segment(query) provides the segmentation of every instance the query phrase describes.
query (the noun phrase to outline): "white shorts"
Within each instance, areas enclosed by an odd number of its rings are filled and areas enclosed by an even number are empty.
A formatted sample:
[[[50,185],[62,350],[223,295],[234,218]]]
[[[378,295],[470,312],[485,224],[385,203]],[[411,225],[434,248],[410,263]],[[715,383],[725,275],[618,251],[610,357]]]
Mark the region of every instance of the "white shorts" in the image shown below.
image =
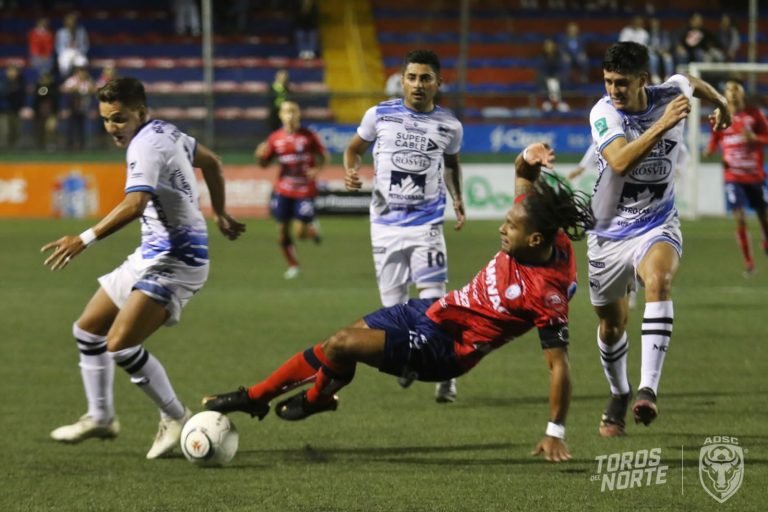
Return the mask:
[[[411,283],[422,284],[447,283],[447,254],[442,225],[407,226],[407,227],[371,223],[371,237],[375,269],[379,289],[382,293]]]
[[[629,289],[634,289],[637,281],[637,268],[645,255],[652,246],[657,243],[669,243],[682,257],[682,236],[678,219],[675,217],[664,223],[639,236],[622,240],[610,240],[591,233],[588,238],[588,265],[590,298],[593,306],[603,306],[614,302],[625,296]]]
[[[166,307],[169,313],[165,326],[172,326],[180,320],[181,311],[195,293],[200,290],[208,277],[209,265],[194,267],[187,265],[170,256],[162,256],[152,259],[143,259],[140,247],[117,268],[108,274],[101,276],[98,280],[102,288],[118,308],[122,308],[134,289],[139,290]]]

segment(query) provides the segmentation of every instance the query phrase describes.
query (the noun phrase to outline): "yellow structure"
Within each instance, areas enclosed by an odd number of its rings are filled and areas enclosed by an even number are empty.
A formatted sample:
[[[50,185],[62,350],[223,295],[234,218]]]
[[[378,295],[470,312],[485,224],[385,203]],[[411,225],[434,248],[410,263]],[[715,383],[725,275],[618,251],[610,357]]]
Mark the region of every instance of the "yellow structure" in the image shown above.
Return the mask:
[[[362,0],[323,0],[318,3],[320,11],[319,29],[326,69],[325,80],[332,94],[330,106],[337,121],[341,123],[358,123],[367,108],[386,98],[383,92],[385,77],[370,2]]]

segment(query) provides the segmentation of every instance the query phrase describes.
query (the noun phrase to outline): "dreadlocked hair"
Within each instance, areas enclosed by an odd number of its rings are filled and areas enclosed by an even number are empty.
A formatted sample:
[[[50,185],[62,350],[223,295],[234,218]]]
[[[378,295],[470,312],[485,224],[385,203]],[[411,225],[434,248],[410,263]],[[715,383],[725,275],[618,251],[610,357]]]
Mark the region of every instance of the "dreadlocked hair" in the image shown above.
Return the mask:
[[[552,243],[559,229],[563,230],[569,239],[576,241],[584,238],[586,231],[594,227],[595,219],[590,204],[589,196],[583,192],[573,189],[556,174],[543,172],[526,195],[524,203],[528,218],[535,230],[541,232],[547,243]]]

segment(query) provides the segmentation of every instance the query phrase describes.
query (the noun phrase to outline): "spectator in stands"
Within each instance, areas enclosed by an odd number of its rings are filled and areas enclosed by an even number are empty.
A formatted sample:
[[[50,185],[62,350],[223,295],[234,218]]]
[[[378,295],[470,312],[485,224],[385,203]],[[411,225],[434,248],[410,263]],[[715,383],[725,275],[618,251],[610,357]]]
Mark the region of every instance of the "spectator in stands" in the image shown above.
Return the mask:
[[[296,44],[299,51],[299,57],[303,59],[311,59],[315,58],[318,52],[317,43],[318,17],[318,7],[315,0],[300,0],[300,7],[295,18],[295,32]]]
[[[286,69],[279,69],[276,73],[273,81],[270,87],[269,94],[270,107],[269,118],[269,127],[270,133],[282,127],[282,122],[279,116],[280,108],[283,102],[287,100],[290,93],[289,74]]]
[[[6,70],[5,77],[2,83],[0,91],[0,99],[2,123],[0,127],[3,133],[2,141],[7,147],[12,149],[16,147],[19,138],[20,130],[20,113],[26,102],[26,87],[23,75],[15,65],[9,65]]]
[[[75,12],[71,12],[64,17],[64,25],[56,32],[55,45],[58,58],[58,63],[60,76],[64,78],[69,76],[71,72],[76,59],[87,59],[87,55],[89,50],[89,39],[86,30],[80,25],[78,25],[78,14]]]
[[[734,61],[741,44],[741,38],[738,30],[732,23],[731,17],[727,14],[723,14],[720,23],[717,35],[721,49],[723,50],[726,61]]]
[[[28,39],[29,61],[30,67],[36,70],[38,76],[44,72],[51,72],[53,64],[53,54],[54,44],[53,35],[49,27],[49,22],[48,18],[43,17],[38,19],[35,26],[28,33]]]
[[[654,84],[661,84],[660,58],[656,51],[651,51],[650,46],[650,33],[645,27],[645,18],[641,15],[635,15],[632,19],[629,25],[623,28],[619,35],[619,42],[634,42],[642,45],[648,47],[649,63],[649,68],[651,76],[651,82]]]
[[[553,39],[545,39],[543,49],[543,54],[539,61],[538,72],[538,76],[540,87],[545,93],[547,98],[542,104],[542,110],[548,112],[555,109],[561,112],[565,112],[569,110],[569,106],[562,100],[561,89],[567,67],[565,57]]]
[[[579,25],[573,21],[567,24],[565,33],[560,42],[560,47],[563,53],[565,65],[564,76],[569,82],[574,63],[576,66],[578,78],[582,84],[588,82],[589,68],[589,60],[586,52],[584,39],[580,32]]]
[[[39,149],[52,151],[56,149],[57,122],[59,109],[59,92],[52,72],[45,72],[40,75],[35,86],[35,93],[33,101],[33,106],[35,118],[35,127],[37,144]]]
[[[672,38],[669,32],[663,28],[658,18],[651,18],[649,22],[649,42],[648,47],[650,60],[650,54],[655,54],[657,57],[657,67],[655,71],[652,67],[652,72],[657,73],[660,78],[664,80],[675,72],[672,53],[673,49]],[[661,65],[663,62],[663,69]]]
[[[200,36],[201,31],[200,24],[200,16],[196,0],[174,0],[173,4],[175,19],[175,28],[177,35],[186,35],[188,30],[192,36],[196,37]]]
[[[385,92],[390,99],[397,99],[403,97],[402,76],[401,71],[396,71],[390,75],[386,82],[385,87]]]
[[[118,74],[114,64],[109,63],[104,66],[102,70],[101,74],[95,83],[96,90],[100,88],[107,84],[109,81],[118,77]]]
[[[701,13],[694,13],[690,18],[688,24],[681,33],[676,46],[676,58],[678,62],[686,64],[690,62],[722,62],[725,56],[719,46],[719,42],[716,36],[703,26],[703,19]]]
[[[85,149],[87,145],[87,117],[90,110],[91,100],[96,91],[95,84],[83,59],[75,62],[75,72],[61,85],[61,91],[68,96],[70,113],[67,134],[67,144],[69,149],[77,151]]]

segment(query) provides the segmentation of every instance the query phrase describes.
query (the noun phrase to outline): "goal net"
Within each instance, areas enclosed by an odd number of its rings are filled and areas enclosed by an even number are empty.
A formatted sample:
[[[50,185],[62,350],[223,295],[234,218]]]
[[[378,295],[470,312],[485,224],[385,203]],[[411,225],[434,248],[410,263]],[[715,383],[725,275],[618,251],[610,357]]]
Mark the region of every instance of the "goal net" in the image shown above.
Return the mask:
[[[696,218],[702,215],[717,215],[725,213],[722,168],[720,164],[702,164],[701,155],[708,141],[710,131],[707,121],[707,117],[713,108],[708,104],[702,105],[698,99],[694,98],[691,103],[691,112],[688,118],[687,127],[688,131],[687,135],[689,154],[689,161],[682,171],[679,183],[677,208],[684,218]],[[702,63],[689,63],[688,72],[691,76],[703,79],[722,92],[721,82],[729,78],[739,78],[744,84],[747,95],[747,101],[760,108],[766,107],[757,102],[761,96],[760,91],[768,86],[768,64],[748,63]]]

